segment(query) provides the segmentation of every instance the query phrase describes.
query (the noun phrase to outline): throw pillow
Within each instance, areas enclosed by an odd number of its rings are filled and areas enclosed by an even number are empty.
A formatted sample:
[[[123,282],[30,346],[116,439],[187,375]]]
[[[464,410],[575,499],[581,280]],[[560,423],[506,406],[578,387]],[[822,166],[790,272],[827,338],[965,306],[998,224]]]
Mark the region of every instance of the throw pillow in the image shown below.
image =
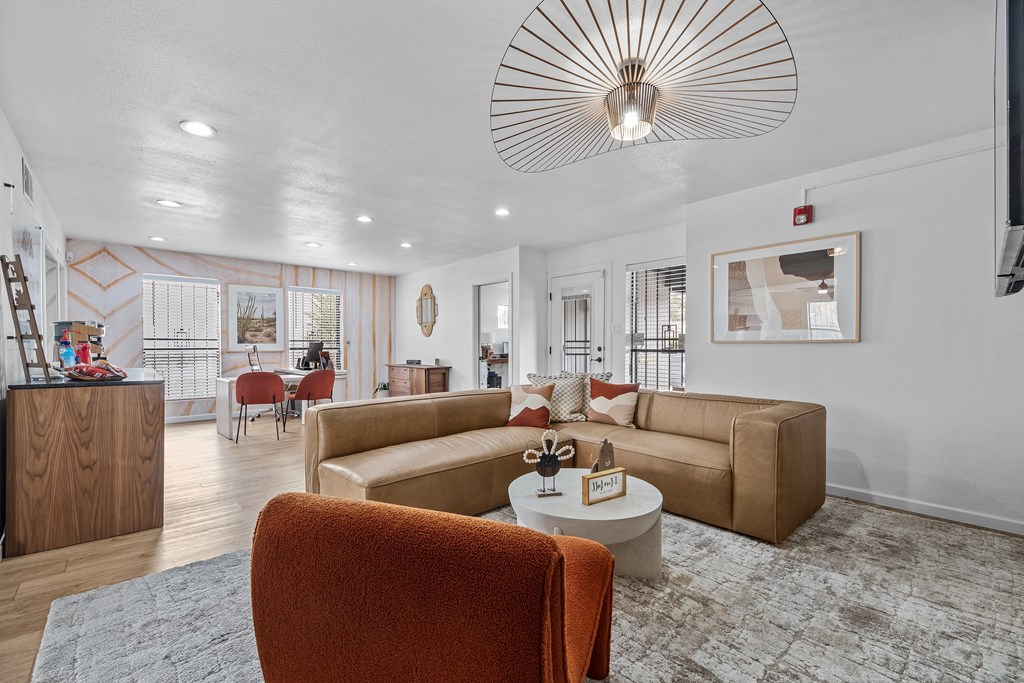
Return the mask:
[[[587,414],[588,421],[615,424],[621,426],[635,428],[633,420],[639,393],[639,384],[613,384],[594,379],[590,379],[591,404]]]
[[[540,386],[511,386],[511,411],[507,426],[522,426],[537,427],[546,429],[549,427],[551,410],[551,398],[555,386],[553,383]]]
[[[573,417],[574,413],[579,413],[579,407],[582,403],[584,394],[584,383],[582,378],[576,376],[564,377],[531,374],[526,375],[531,384],[536,387],[548,384],[555,384],[551,400],[551,422],[585,421],[585,415]]]
[[[579,407],[573,411],[572,421],[583,421],[587,420],[587,414],[590,407],[591,399],[590,385],[589,380],[596,379],[606,383],[612,378],[612,372],[586,373],[571,373],[567,371],[562,371],[559,376],[562,377],[577,377],[581,379],[584,387],[584,392],[583,401]]]

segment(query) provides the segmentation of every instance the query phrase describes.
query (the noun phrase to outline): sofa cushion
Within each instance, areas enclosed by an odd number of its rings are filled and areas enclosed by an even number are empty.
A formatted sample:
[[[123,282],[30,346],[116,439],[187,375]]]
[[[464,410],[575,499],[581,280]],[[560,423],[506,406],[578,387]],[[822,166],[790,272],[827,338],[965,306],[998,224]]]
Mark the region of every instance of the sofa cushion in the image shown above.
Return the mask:
[[[576,377],[581,379],[584,388],[583,399],[578,410],[573,412],[573,421],[578,421],[585,420],[590,406],[591,397],[590,388],[590,380],[595,379],[602,382],[607,382],[611,380],[613,372],[581,373],[574,373],[566,371],[562,371],[558,377]]]
[[[530,427],[501,427],[469,431],[438,438],[411,442],[324,461],[320,465],[321,471],[328,470],[345,476],[360,486],[374,487],[488,460],[501,456],[518,453],[521,457],[531,441],[539,442],[544,430]]]
[[[623,429],[614,433],[609,439],[617,449],[626,449],[642,455],[650,456],[684,464],[723,470],[732,471],[730,449],[728,445],[696,438],[639,430]]]
[[[733,419],[738,415],[779,405],[779,401],[728,396],[674,392],[656,392],[651,397],[645,420],[640,423],[647,430],[714,441],[723,444],[729,444]]]
[[[594,379],[589,380],[591,397],[590,406],[587,411],[587,421],[613,424],[631,428],[635,427],[633,422],[638,396],[639,384],[613,384]]]
[[[551,399],[554,387],[553,383],[537,387],[516,385],[511,387],[511,407],[508,426],[522,426],[544,428],[548,428],[550,420]]]
[[[661,490],[664,500],[663,509],[711,524],[730,528],[732,524],[732,504],[733,474],[730,464],[730,447],[724,444],[688,437],[623,428],[619,428],[607,437],[614,446],[616,466],[625,467],[628,476],[643,479]],[[577,440],[577,462],[585,465],[599,457],[600,445]]]
[[[628,430],[627,428],[611,424],[587,422],[553,424],[552,428],[558,431],[560,441],[567,439],[572,439],[583,442],[597,444],[610,435],[619,431]]]
[[[533,386],[543,386],[549,384],[554,384],[554,389],[551,401],[551,414],[550,419],[552,423],[558,422],[585,421],[585,415],[579,414],[579,407],[584,401],[584,383],[582,379],[574,376],[564,377],[545,375],[541,375],[530,373],[527,378]]]

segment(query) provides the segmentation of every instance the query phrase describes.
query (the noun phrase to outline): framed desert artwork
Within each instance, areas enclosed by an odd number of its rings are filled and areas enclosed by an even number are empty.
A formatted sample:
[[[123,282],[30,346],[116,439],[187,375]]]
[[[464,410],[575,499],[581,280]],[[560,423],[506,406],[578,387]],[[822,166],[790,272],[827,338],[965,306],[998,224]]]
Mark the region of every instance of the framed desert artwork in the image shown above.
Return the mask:
[[[712,343],[840,342],[860,341],[859,265],[860,231],[842,234],[712,254]]]
[[[254,345],[260,350],[283,350],[284,329],[283,289],[245,285],[228,285],[228,351],[241,351],[249,349]]]

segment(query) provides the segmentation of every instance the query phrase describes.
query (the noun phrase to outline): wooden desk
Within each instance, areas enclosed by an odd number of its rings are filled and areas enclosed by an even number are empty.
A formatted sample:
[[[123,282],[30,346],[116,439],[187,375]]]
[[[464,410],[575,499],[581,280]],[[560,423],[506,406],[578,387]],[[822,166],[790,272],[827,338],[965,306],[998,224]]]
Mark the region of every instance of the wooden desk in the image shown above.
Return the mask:
[[[151,370],[131,369],[128,379],[118,382],[84,382],[64,380],[10,386],[7,398],[6,555],[17,556],[163,526],[164,478],[164,382]]]
[[[447,392],[449,388],[449,373],[451,366],[442,366],[415,364],[388,364],[389,396],[404,396],[443,392]]]

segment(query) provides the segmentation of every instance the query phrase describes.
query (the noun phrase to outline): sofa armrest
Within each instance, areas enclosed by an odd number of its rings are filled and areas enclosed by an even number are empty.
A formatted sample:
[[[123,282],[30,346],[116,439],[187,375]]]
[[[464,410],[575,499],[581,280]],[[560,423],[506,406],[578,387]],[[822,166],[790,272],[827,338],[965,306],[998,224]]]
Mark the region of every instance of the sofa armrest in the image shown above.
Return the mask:
[[[315,405],[305,410],[305,417],[306,427],[304,431],[305,465],[305,491],[311,493],[320,493],[320,486],[318,471],[319,464],[329,456],[320,448],[320,433],[317,427],[317,413],[321,408]]]
[[[779,543],[825,503],[825,468],[826,412],[823,406],[807,403],[787,402],[775,406],[738,415],[733,421],[730,444],[733,473],[733,530],[775,543]]]

